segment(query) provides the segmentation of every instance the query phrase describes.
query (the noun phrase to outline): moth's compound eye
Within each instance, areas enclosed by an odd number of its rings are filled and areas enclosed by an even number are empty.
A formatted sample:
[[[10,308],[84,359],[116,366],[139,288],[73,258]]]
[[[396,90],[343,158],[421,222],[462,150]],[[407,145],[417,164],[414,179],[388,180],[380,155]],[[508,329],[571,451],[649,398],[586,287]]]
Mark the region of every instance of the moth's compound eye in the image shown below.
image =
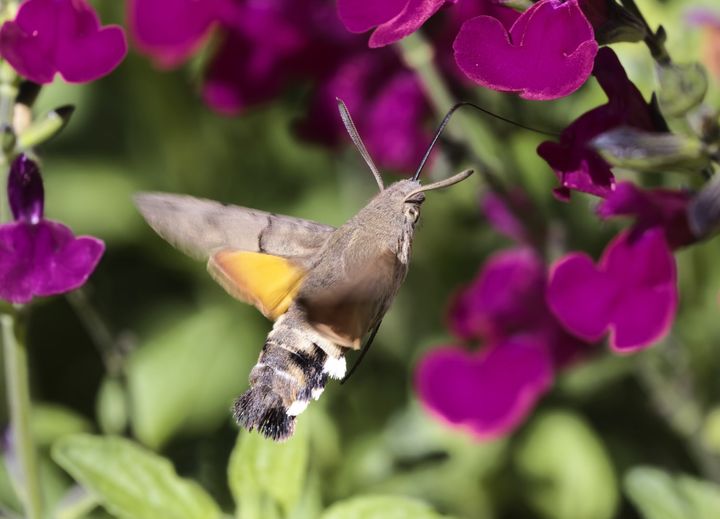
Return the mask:
[[[419,206],[415,204],[406,204],[405,212],[408,219],[412,222],[417,222],[420,213]]]

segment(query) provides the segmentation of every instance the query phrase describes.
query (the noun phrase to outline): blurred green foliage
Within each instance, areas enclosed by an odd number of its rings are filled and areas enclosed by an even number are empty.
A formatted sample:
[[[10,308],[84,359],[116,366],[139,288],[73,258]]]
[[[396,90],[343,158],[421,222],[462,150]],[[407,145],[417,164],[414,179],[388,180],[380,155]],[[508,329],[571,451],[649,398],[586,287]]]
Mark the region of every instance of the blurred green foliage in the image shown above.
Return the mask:
[[[485,444],[439,424],[421,410],[412,391],[413,366],[424,350],[455,341],[445,327],[446,302],[458,288],[469,281],[490,253],[512,244],[484,224],[476,203],[484,185],[477,178],[446,192],[431,193],[424,207],[408,279],[387,316],[370,355],[348,385],[330,383],[322,399],[300,417],[296,437],[281,446],[245,432],[239,435],[229,413],[233,397],[242,392],[270,325],[256,311],[232,300],[208,278],[203,266],[184,257],[147,229],[129,199],[139,189],[186,193],[340,225],[373,195],[374,181],[352,149],[334,152],[297,140],[291,126],[305,108],[307,85],[300,85],[273,104],[256,108],[235,119],[210,113],[195,94],[191,70],[159,71],[134,52],[109,78],[85,86],[53,85],[44,89],[38,104],[39,113],[72,102],[78,109],[62,135],[38,149],[45,174],[47,216],[65,222],[79,234],[92,234],[106,240],[107,252],[84,294],[110,331],[111,344],[97,344],[97,330],[86,327],[85,310],[60,297],[38,303],[31,313],[29,342],[35,407],[32,426],[42,451],[45,500],[58,517],[205,518],[236,515],[240,518],[486,518],[604,519],[614,517],[656,519],[709,519],[720,514],[719,489],[693,478],[711,476],[689,440],[663,416],[639,373],[646,360],[675,368],[671,346],[661,345],[634,358],[617,358],[603,352],[563,374],[550,395],[515,436]],[[720,286],[720,244],[716,239],[678,254],[682,299],[672,340],[687,358],[697,406],[716,409],[699,439],[720,454],[718,403],[720,399],[720,323],[717,296]],[[617,227],[596,221],[589,198],[577,196],[567,206],[552,199],[553,174],[534,152],[541,138],[494,121],[483,121],[503,145],[494,159],[503,162],[507,186],[522,185],[557,240],[557,255],[567,249],[584,249],[597,256]],[[509,96],[479,93],[480,102],[490,109],[535,126],[556,130],[605,99],[593,80],[574,96],[553,102],[531,104]],[[683,25],[681,14],[691,1],[637,2],[649,18],[667,27],[671,52],[681,61],[696,60],[698,36]],[[618,45],[625,66],[647,97],[655,85],[646,50],[639,45]],[[0,510],[4,516],[18,513],[13,459],[0,465]],[[441,156],[428,176],[441,178],[460,166]],[[719,107],[718,83],[711,78],[707,100]],[[652,180],[682,186],[689,180],[678,176]],[[695,475],[677,477],[642,464]],[[688,388],[667,386],[668,399]],[[120,5],[106,9],[109,16],[121,17]]]

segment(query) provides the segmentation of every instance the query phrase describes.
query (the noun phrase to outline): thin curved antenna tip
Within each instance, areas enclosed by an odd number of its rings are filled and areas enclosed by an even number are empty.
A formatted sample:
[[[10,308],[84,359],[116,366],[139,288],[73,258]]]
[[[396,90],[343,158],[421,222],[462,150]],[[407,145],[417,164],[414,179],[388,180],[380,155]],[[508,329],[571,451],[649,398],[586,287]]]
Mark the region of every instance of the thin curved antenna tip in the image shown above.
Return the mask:
[[[340,98],[336,97],[339,112],[344,125],[352,141],[370,169],[379,187],[380,191],[384,191],[384,184],[382,178],[378,169],[374,163],[361,138],[350,115],[346,105]]]
[[[517,122],[494,113],[475,104],[470,102],[463,101],[457,103],[451,107],[443,118],[436,131],[433,138],[426,151],[412,179],[413,181],[417,181],[423,168],[426,163],[433,148],[443,131],[449,122],[451,117],[455,111],[464,106],[468,106],[485,114],[508,123],[533,132],[553,137],[559,137],[557,133],[543,131]]]

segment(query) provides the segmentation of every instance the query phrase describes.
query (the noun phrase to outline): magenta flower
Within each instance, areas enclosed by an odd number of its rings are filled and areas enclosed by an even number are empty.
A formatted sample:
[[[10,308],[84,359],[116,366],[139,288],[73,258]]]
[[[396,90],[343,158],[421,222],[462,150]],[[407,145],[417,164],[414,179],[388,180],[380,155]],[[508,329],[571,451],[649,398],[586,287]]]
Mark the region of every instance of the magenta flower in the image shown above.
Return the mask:
[[[9,62],[21,76],[40,84],[50,83],[58,72],[67,82],[76,83],[92,81],[106,75],[117,67],[127,53],[127,45],[123,30],[118,26],[101,26],[96,12],[83,0],[27,0],[21,4],[15,20],[5,22],[0,30],[0,55]]]
[[[12,163],[8,181],[8,195],[10,206],[15,222],[0,225],[0,299],[19,304],[28,302],[35,296],[48,296],[68,292],[84,284],[97,265],[104,250],[103,242],[93,237],[85,236],[76,238],[69,228],[60,223],[43,219],[43,202],[44,194],[41,176],[36,164],[24,155],[20,155]]]
[[[457,0],[338,0],[337,5],[339,18],[348,30],[355,33],[363,33],[375,28],[368,45],[373,48],[385,46],[401,39],[417,30],[447,2],[453,2]]]
[[[538,399],[549,390],[556,370],[563,368],[588,351],[588,345],[566,333],[545,305],[546,269],[541,259],[530,248],[518,248],[496,254],[487,261],[474,281],[456,297],[450,307],[449,318],[451,331],[463,340],[481,340],[487,344],[483,350],[471,352],[456,346],[442,347],[430,351],[421,360],[416,372],[416,386],[421,403],[434,415],[453,425],[466,427],[478,438],[495,438],[511,432],[530,413]]]
[[[466,21],[455,39],[453,47],[457,64],[470,79],[484,87],[499,91],[516,92],[524,99],[549,100],[566,96],[578,89],[587,79],[593,68],[593,62],[598,50],[592,27],[578,5],[578,0],[542,0],[532,6],[519,17],[508,31],[498,19],[488,16],[480,16]]]
[[[677,306],[676,266],[672,252],[661,227],[652,227],[640,233],[628,231],[621,232],[606,248],[601,259],[596,266],[590,257],[583,253],[569,253],[553,266],[547,293],[547,300],[552,311],[566,329],[578,337],[588,341],[596,341],[602,338],[606,333],[610,333],[609,346],[618,353],[628,353],[648,347],[662,338],[669,332]]]
[[[537,401],[551,386],[553,378],[553,366],[542,346],[536,343],[533,337],[519,337],[487,348],[480,352],[470,352],[458,347],[439,348],[424,357],[416,369],[416,389],[423,405],[433,415],[449,424],[466,428],[480,439],[501,437],[516,428],[533,409]]]
[[[606,47],[601,49],[598,53],[593,73],[608,97],[608,103],[587,112],[572,123],[562,132],[559,143],[548,141],[541,143],[537,150],[538,154],[545,159],[555,172],[561,184],[555,191],[556,196],[563,200],[569,199],[571,189],[603,197],[608,196],[615,186],[615,180],[609,165],[589,144],[591,140],[602,133],[621,126],[628,126],[649,131],[660,130],[654,121],[651,108],[645,101],[638,89],[628,78],[619,60],[612,50]]]

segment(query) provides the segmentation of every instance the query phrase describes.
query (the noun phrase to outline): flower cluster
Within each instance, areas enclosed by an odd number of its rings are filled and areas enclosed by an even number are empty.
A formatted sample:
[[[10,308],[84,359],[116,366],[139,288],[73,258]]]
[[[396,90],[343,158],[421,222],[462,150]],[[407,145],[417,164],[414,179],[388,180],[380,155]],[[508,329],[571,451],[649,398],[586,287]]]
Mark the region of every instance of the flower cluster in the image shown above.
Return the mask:
[[[499,231],[520,242],[515,248],[494,254],[483,266],[475,279],[452,300],[449,312],[449,329],[457,338],[473,346],[479,343],[484,347],[476,352],[457,346],[448,346],[431,350],[420,362],[416,372],[416,387],[422,403],[431,413],[452,424],[462,426],[479,438],[493,438],[507,434],[520,424],[532,410],[537,402],[550,388],[555,374],[592,349],[590,344],[569,334],[550,310],[545,298],[548,281],[548,268],[536,251],[522,242],[522,225],[496,196],[489,195],[483,204],[488,218]]]
[[[0,299],[15,304],[26,304],[34,298],[64,293],[82,286],[96,267],[104,251],[104,242],[91,236],[75,237],[70,229],[62,223],[44,218],[44,187],[37,164],[15,147],[16,139],[4,139],[2,152],[4,160],[14,157],[7,175],[7,194],[13,222],[0,223]],[[27,0],[21,4],[14,18],[5,22],[0,29],[0,57],[12,66],[20,79],[40,84],[51,83],[57,73],[66,81],[76,83],[92,81],[108,74],[120,64],[128,50],[124,32],[119,26],[101,26],[97,13],[83,0]],[[73,109],[62,108],[52,112],[45,129],[29,140],[25,139],[25,146],[38,144],[61,130]],[[20,133],[28,126],[26,122],[5,130]]]
[[[632,223],[609,242],[597,263],[584,252],[570,252],[547,268],[537,251],[545,246],[535,242],[536,249],[520,248],[498,254],[487,260],[476,280],[455,299],[451,306],[450,331],[461,340],[483,343],[483,349],[472,354],[458,347],[434,349],[422,359],[418,368],[416,384],[421,401],[431,412],[452,424],[467,427],[476,437],[497,437],[514,429],[548,389],[554,372],[607,336],[610,350],[623,355],[652,346],[669,334],[678,306],[677,268],[673,251],[697,242],[700,236],[691,223],[692,205],[701,197],[684,190],[660,188],[646,189],[628,181],[617,182],[611,165],[599,151],[602,143],[612,142],[615,134],[621,147],[629,147],[628,138],[634,137],[632,154],[650,157],[683,147],[686,142],[670,133],[655,101],[648,103],[628,77],[614,51],[602,47],[595,60],[593,72],[609,102],[582,115],[563,131],[558,142],[547,141],[538,146],[538,154],[548,162],[561,184],[554,192],[556,199],[569,201],[572,190],[599,197],[596,213],[599,219],[630,218]],[[529,243],[530,232],[509,208],[529,211],[505,193],[505,199],[494,196],[483,201],[487,219],[497,230],[522,243]],[[690,147],[687,156],[693,164],[704,164],[703,146]],[[668,161],[678,160],[669,152]]]
[[[33,297],[48,296],[68,292],[84,284],[97,265],[104,250],[103,242],[91,236],[75,237],[70,229],[61,223],[44,218],[44,193],[42,180],[37,164],[24,155],[19,155],[12,164],[8,178],[7,193],[14,222],[0,225],[0,299],[16,304],[29,303]]]
[[[592,26],[578,0],[542,0],[520,14],[492,0],[473,2],[469,0],[438,0],[378,2],[363,2],[356,0],[338,0],[338,13],[346,28],[353,32],[364,32],[374,29],[369,41],[370,47],[378,47],[390,44],[416,31],[444,5],[452,4],[448,10],[458,10],[451,18],[459,28],[452,46],[457,65],[467,78],[484,87],[507,92],[518,92],[522,98],[541,100],[553,99],[565,96],[575,91],[585,82],[593,68],[593,60],[598,49]],[[605,21],[594,8],[599,2],[589,0],[584,2],[595,20]]]

